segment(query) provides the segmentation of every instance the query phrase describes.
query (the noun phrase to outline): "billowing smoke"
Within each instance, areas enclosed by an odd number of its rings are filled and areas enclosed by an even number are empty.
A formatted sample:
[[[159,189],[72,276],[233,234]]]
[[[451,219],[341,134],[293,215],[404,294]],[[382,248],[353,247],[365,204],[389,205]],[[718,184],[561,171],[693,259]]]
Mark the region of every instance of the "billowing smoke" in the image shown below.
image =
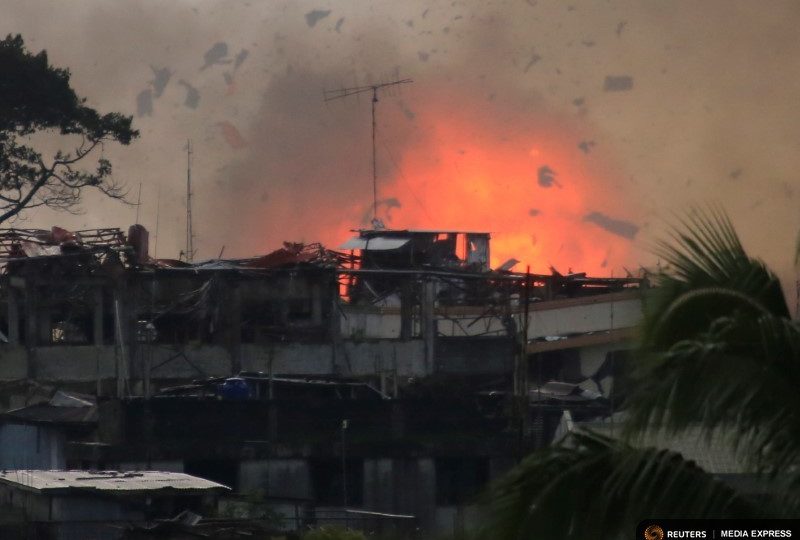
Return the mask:
[[[324,103],[322,91],[408,77],[415,82],[379,94],[377,152],[379,216],[391,227],[487,229],[495,234],[495,262],[512,255],[541,272],[549,265],[614,275],[654,262],[644,249],[674,212],[698,202],[722,203],[750,248],[790,278],[792,245],[798,228],[800,110],[795,106],[800,70],[795,30],[800,22],[800,5],[778,1],[765,10],[758,3],[702,2],[645,3],[614,0],[593,3],[534,0],[498,2],[173,1],[52,3],[41,0],[9,0],[0,7],[0,32],[23,34],[31,50],[47,49],[54,64],[71,67],[74,85],[96,108],[134,113],[143,138],[129,148],[105,148],[135,202],[141,184],[140,220],[155,234],[158,208],[158,255],[174,257],[183,246],[186,140],[192,139],[197,257],[245,256],[273,249],[283,240],[323,242],[333,247],[348,236],[347,228],[366,226],[372,212],[370,93]],[[90,196],[80,217],[29,212],[27,226],[126,226],[136,218],[136,209]]]

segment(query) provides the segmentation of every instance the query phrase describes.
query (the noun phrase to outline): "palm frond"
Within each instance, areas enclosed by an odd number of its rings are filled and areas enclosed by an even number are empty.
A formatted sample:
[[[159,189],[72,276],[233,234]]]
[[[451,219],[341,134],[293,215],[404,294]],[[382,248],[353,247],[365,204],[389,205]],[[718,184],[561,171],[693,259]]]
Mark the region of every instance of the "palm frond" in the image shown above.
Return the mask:
[[[758,501],[748,499],[674,452],[652,448],[635,448],[626,444],[597,434],[576,432],[571,435],[567,444],[548,448],[534,453],[494,486],[488,496],[488,519],[483,532],[485,537],[510,540],[527,539],[628,538],[639,521],[648,517],[713,518],[760,516],[768,514]]]
[[[624,406],[629,415],[626,424],[626,436],[665,428],[670,434],[697,425],[708,438],[716,432],[733,430],[740,435],[734,441],[734,446],[745,451],[754,469],[773,475],[800,462],[800,391],[800,329],[788,319],[767,314],[754,318],[739,312],[713,321],[709,330],[691,339],[679,341],[664,352],[639,358],[632,374],[633,389]]]
[[[645,315],[641,328],[639,353],[632,376],[632,392],[624,406],[631,414],[625,430],[628,435],[655,429],[669,429],[672,433],[698,424],[709,438],[715,431],[733,429],[740,433],[737,444],[749,446],[754,468],[772,473],[790,465],[800,465],[800,451],[792,441],[800,440],[800,349],[800,328],[790,320],[788,307],[777,277],[760,262],[747,256],[728,218],[718,209],[691,212],[672,233],[673,243],[659,243],[659,254],[669,262],[672,271],[658,275],[654,292],[645,302]]]
[[[658,274],[655,280],[656,286],[645,302],[645,315],[642,327],[644,347],[659,349],[703,331],[718,317],[726,315],[739,308],[757,316],[764,312],[783,317],[789,317],[789,309],[778,279],[762,262],[747,255],[727,216],[719,210],[713,208],[706,211],[694,210],[671,231],[671,240],[660,241],[654,250],[669,266],[671,272]]]

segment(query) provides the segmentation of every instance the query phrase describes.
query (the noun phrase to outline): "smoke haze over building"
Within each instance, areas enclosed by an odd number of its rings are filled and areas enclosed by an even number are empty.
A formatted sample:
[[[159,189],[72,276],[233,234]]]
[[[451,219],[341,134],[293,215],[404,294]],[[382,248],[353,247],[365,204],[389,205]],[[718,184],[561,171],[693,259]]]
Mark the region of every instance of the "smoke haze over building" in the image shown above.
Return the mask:
[[[799,5],[793,2],[693,2],[645,3],[616,0],[590,3],[535,0],[508,2],[159,1],[58,3],[33,0],[7,0],[0,9],[0,33],[21,33],[31,51],[47,50],[53,65],[71,68],[73,86],[95,109],[133,114],[142,138],[130,147],[104,149],[115,166],[115,177],[128,184],[133,201],[142,182],[140,221],[154,233],[159,206],[158,256],[175,257],[183,246],[186,139],[194,141],[196,258],[215,258],[224,244],[226,256],[247,256],[275,248],[282,240],[320,241],[333,248],[348,236],[348,228],[365,226],[371,211],[370,94],[324,103],[322,91],[408,77],[415,82],[379,95],[377,144],[379,216],[391,227],[462,228],[492,231],[497,259],[515,256],[539,272],[549,265],[606,274],[655,262],[645,249],[673,214],[694,203],[719,203],[729,212],[748,249],[790,278],[792,247],[799,228],[800,110],[795,106],[800,83]],[[29,212],[25,226],[124,227],[134,221],[137,209],[91,196],[81,216]],[[615,234],[612,225],[623,223],[626,234]],[[540,171],[546,167],[552,173],[543,183]]]

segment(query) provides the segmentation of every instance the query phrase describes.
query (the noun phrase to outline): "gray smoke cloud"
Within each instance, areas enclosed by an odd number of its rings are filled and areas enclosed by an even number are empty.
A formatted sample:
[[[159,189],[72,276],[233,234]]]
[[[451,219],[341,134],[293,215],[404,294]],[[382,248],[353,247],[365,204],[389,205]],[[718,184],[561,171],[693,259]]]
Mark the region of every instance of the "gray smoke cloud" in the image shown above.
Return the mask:
[[[778,269],[787,283],[792,276],[791,250],[800,221],[798,209],[800,112],[797,106],[800,4],[783,0],[770,3],[679,0],[667,3],[620,1],[568,4],[556,0],[444,2],[223,1],[195,0],[120,2],[105,0],[54,3],[42,0],[6,0],[0,8],[0,33],[21,33],[32,50],[47,49],[54,64],[71,68],[74,86],[95,108],[133,113],[143,137],[130,148],[105,148],[119,178],[135,193],[142,184],[140,219],[154,234],[158,211],[159,256],[175,256],[182,247],[187,139],[193,139],[197,245],[200,257],[214,257],[224,244],[226,256],[245,256],[275,248],[283,240],[320,240],[335,246],[371,207],[370,94],[324,103],[322,91],[412,76],[414,84],[381,96],[379,104],[379,174],[386,185],[403,180],[392,163],[435,136],[420,129],[420,110],[433,100],[456,96],[506,120],[505,138],[512,140],[525,129],[514,121],[514,111],[547,110],[586,131],[569,144],[591,169],[601,157],[616,164],[612,180],[597,189],[619,205],[590,209],[639,228],[629,262],[653,263],[642,247],[663,231],[663,218],[697,201],[718,202],[729,211],[747,247]],[[136,209],[89,196],[82,216],[29,212],[25,226],[127,226],[135,219]],[[409,193],[389,208],[398,223],[406,210],[428,204]],[[573,218],[580,226],[597,227],[583,220],[584,211]],[[358,208],[356,215],[331,210]]]

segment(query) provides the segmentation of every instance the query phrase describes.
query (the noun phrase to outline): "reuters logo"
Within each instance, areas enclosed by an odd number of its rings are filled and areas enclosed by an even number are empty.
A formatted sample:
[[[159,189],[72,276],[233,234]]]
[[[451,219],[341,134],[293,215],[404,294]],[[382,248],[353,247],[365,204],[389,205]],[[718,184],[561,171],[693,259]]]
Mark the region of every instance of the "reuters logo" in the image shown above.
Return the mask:
[[[644,532],[644,536],[645,540],[663,540],[665,535],[663,530],[660,526],[656,525],[651,525],[646,528]]]

